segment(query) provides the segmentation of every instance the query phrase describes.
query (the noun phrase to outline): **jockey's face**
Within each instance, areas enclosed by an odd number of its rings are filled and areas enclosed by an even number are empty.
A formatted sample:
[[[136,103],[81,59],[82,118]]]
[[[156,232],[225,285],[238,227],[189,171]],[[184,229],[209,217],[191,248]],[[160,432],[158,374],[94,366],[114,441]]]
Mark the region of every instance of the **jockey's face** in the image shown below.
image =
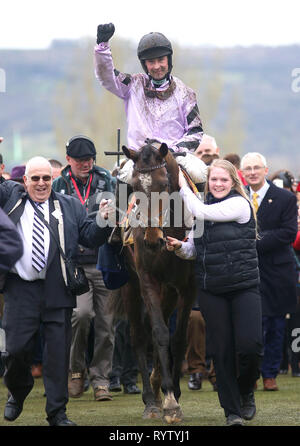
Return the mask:
[[[163,56],[157,58],[145,60],[145,64],[148,72],[153,79],[157,80],[161,80],[166,77],[166,76],[168,72],[168,58],[167,56]]]
[[[210,172],[209,178],[208,182],[209,190],[215,198],[220,199],[226,197],[230,192],[233,185],[233,182],[230,175],[228,171],[220,167],[213,167]]]

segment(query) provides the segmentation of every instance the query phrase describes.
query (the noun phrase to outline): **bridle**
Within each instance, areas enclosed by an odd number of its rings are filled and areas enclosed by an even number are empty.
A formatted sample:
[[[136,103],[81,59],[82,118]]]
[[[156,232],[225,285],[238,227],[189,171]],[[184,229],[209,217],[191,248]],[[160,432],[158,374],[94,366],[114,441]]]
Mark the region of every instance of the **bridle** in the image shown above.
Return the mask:
[[[145,173],[149,173],[155,170],[163,168],[166,168],[167,163],[166,162],[166,161],[161,162],[163,163],[153,166],[152,166],[140,168],[135,165],[134,164],[133,169],[142,174]],[[161,225],[160,224],[165,218],[165,216],[168,210],[165,211],[163,216],[161,212],[160,212],[158,216],[151,219],[148,218],[150,217],[146,217],[141,211],[141,215],[145,217],[148,221],[149,224],[149,222],[154,223],[152,222],[156,223],[155,227],[156,226],[157,227],[157,222],[160,228]]]
[[[140,173],[145,173],[149,172],[162,168],[166,167],[166,163],[165,160],[162,164],[154,166],[142,168],[140,168],[134,165],[133,169],[139,172]]]

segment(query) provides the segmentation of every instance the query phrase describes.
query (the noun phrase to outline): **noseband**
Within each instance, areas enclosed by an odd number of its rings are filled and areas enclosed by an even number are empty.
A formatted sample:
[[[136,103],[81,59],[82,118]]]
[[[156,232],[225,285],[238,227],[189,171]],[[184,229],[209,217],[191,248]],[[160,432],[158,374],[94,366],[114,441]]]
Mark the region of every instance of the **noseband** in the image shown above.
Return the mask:
[[[138,168],[137,166],[134,166],[134,169],[140,173],[150,172],[155,170],[158,169],[166,167],[166,162],[163,162],[162,164],[154,166],[142,168]]]

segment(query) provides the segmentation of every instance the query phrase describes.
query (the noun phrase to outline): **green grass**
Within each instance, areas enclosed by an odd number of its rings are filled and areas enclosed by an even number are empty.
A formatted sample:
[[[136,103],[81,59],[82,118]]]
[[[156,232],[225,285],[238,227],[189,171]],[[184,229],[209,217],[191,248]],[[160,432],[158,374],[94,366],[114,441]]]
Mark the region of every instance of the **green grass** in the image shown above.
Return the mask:
[[[68,417],[80,426],[168,426],[161,420],[143,420],[142,415],[144,406],[140,395],[126,395],[122,392],[113,394],[113,401],[95,402],[91,388],[79,399],[70,399],[67,408]],[[253,420],[244,423],[249,426],[300,426],[300,378],[295,378],[290,375],[278,375],[277,382],[280,390],[276,392],[266,392],[262,390],[262,379],[258,383],[258,388],[255,394],[257,409],[257,415]],[[186,374],[181,381],[182,394],[180,402],[184,415],[184,420],[179,426],[225,426],[225,419],[223,411],[219,404],[217,393],[213,391],[210,383],[205,380],[201,391],[190,391],[187,387],[188,376]],[[7,390],[1,381],[0,385],[0,399],[1,403],[0,426],[49,426],[46,420],[45,407],[46,399],[43,395],[44,388],[42,379],[36,379],[34,388],[26,399],[23,412],[15,422],[8,422],[3,419],[3,411],[7,396]]]

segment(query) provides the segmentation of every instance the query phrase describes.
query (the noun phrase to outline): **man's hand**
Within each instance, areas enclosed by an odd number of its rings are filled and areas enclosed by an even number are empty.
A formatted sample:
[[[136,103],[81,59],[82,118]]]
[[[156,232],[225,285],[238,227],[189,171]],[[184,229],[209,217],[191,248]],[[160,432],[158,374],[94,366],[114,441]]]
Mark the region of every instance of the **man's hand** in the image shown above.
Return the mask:
[[[2,142],[4,138],[2,137],[0,137],[0,144]]]
[[[114,24],[110,23],[108,24],[102,24],[98,26],[97,31],[97,44],[101,43],[102,42],[108,42],[109,40],[113,35],[115,31],[115,27]]]
[[[110,200],[102,199],[99,206],[99,211],[101,218],[105,220],[109,220],[110,223],[114,223],[115,225],[115,209],[112,205],[112,200]]]

